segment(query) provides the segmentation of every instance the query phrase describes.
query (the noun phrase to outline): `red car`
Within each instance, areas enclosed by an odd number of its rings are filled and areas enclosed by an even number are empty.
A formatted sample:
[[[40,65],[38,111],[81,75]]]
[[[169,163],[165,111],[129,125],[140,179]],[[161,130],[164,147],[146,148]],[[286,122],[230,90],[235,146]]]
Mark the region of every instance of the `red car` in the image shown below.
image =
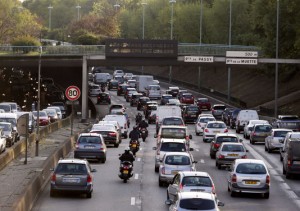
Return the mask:
[[[39,114],[39,126],[45,126],[50,124],[50,120],[46,112],[44,111],[40,111]],[[33,111],[34,119],[37,120],[37,111]]]
[[[208,98],[198,98],[197,100],[197,104],[200,110],[211,110],[211,104]]]
[[[183,93],[181,99],[180,97],[180,102],[183,104],[194,104],[194,96],[190,93]]]

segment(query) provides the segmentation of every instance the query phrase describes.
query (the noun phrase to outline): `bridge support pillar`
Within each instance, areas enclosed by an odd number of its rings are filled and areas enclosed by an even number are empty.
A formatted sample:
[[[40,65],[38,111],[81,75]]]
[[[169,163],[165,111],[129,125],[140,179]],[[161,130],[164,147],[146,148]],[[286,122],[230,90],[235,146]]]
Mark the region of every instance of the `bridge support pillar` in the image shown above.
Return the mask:
[[[82,71],[82,105],[82,117],[81,122],[86,122],[88,118],[88,95],[87,97],[88,89],[88,78],[87,64],[87,60],[86,56],[83,56]]]

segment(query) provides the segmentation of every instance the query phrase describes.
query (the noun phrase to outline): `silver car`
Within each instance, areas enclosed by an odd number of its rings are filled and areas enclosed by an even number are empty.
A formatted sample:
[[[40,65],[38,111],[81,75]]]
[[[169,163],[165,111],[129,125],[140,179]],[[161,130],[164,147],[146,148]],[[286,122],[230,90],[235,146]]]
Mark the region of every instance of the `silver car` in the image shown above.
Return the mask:
[[[59,160],[57,165],[53,171],[50,181],[50,196],[53,197],[59,192],[82,193],[86,194],[87,198],[91,198],[93,190],[93,177],[92,172],[96,172],[96,170],[91,168],[87,160],[71,159],[63,159]]]
[[[180,171],[194,171],[196,170],[195,165],[196,161],[194,161],[192,156],[190,153],[184,152],[166,152],[161,162],[159,169],[159,186],[161,187],[166,183],[170,183],[173,179],[174,175],[178,173]]]
[[[231,196],[235,196],[238,193],[250,193],[263,194],[263,197],[267,199],[269,198],[270,188],[270,175],[264,161],[255,159],[236,159],[231,165],[227,178],[228,184],[228,192],[230,192]]]
[[[213,138],[214,140],[215,135],[219,133],[228,133],[228,131],[227,127],[225,123],[221,121],[208,121],[203,131],[203,140],[204,142],[211,141]]]
[[[288,132],[293,132],[292,130],[288,129],[272,129],[271,132],[270,136],[266,137],[265,140],[265,151],[269,151],[267,152],[270,153],[274,150],[276,150],[280,149],[283,145],[284,144],[279,141],[284,140],[285,137]]]
[[[246,159],[248,150],[247,151],[242,143],[223,142],[216,153],[216,167],[217,165],[218,169],[221,169],[222,166],[227,165],[231,165],[234,160],[237,159]]]
[[[170,205],[169,210],[170,211],[187,211],[191,210],[196,211],[194,210],[209,211],[217,211],[221,210],[217,207],[222,206],[224,206],[224,202],[218,201],[215,195],[211,193],[201,192],[180,192],[182,193],[178,193],[176,201],[167,200],[165,203],[166,205]]]
[[[167,199],[172,201],[176,201],[176,197],[179,192],[206,192],[215,194],[215,186],[212,179],[208,173],[207,172],[193,171],[182,171],[178,173],[174,176],[173,180],[169,185],[167,189]]]

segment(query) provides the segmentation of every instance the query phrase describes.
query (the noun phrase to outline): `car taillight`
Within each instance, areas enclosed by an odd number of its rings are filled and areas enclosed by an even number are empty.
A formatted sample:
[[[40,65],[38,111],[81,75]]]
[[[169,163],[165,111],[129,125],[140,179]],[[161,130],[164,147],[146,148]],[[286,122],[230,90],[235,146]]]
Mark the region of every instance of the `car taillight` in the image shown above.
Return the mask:
[[[254,132],[251,134],[254,136],[256,136],[256,133]]]
[[[270,184],[270,176],[268,174],[266,177],[266,184]]]
[[[127,129],[127,124],[125,122],[124,127],[124,129]]]
[[[213,112],[216,110],[212,109],[210,110]]]
[[[289,166],[291,166],[292,163],[290,159],[288,159],[287,164]]]
[[[212,193],[215,194],[216,194],[215,189],[214,183],[212,186]]]
[[[224,133],[227,133],[228,131],[228,129],[226,129],[225,128]]]
[[[116,133],[112,132],[108,133],[109,136],[116,136]]]
[[[220,144],[216,143],[214,143],[214,148],[217,149],[220,147]]]
[[[129,169],[129,166],[124,166],[123,168],[127,170]]]
[[[188,116],[188,114],[185,114],[185,116]]]
[[[247,159],[247,155],[243,155],[245,156],[241,156],[241,159]]]
[[[224,159],[226,157],[223,155],[219,155],[218,158],[220,159]]]
[[[165,175],[165,167],[163,167],[161,171],[163,175],[164,173]]]
[[[87,176],[87,183],[91,183],[92,181],[92,177],[89,173]]]
[[[205,129],[204,132],[208,133],[210,131],[207,129]]]
[[[233,174],[231,180],[231,182],[236,183],[237,182],[237,178],[236,174]]]
[[[51,182],[55,182],[56,180],[56,174],[54,172],[51,177]]]

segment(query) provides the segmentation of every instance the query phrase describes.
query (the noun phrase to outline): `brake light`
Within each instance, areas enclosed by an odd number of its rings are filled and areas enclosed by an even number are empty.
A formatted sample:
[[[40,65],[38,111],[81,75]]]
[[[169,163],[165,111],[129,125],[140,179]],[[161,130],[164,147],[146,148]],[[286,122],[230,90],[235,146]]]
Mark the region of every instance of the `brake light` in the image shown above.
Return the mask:
[[[268,174],[266,177],[266,184],[270,185],[270,176]]]
[[[108,133],[109,136],[116,136],[116,133],[112,132]]]
[[[165,167],[163,167],[161,171],[162,171],[162,174],[165,174]]]
[[[290,159],[288,159],[287,164],[289,166],[291,166],[292,163]]]
[[[204,132],[208,133],[210,131],[207,129],[205,129]]]
[[[188,114],[185,114],[185,116],[188,116]]]
[[[228,131],[228,129],[226,129],[225,128],[224,133],[227,133]]]
[[[92,181],[92,177],[89,173],[87,176],[87,183],[91,183]]]
[[[256,133],[255,132],[251,133],[254,135],[252,136],[256,136]]]
[[[51,177],[51,182],[55,182],[56,180],[56,174],[54,172]]]
[[[78,143],[76,143],[75,148],[78,149],[79,147]]]
[[[231,180],[231,182],[236,183],[237,182],[237,178],[236,174],[233,174]]]
[[[224,159],[226,157],[223,155],[219,155],[218,159],[219,158],[220,159]]]
[[[214,148],[217,149],[220,147],[220,144],[216,143],[214,143]]]
[[[184,189],[183,188],[182,182],[179,187],[180,190]]]
[[[241,156],[241,159],[247,159],[247,155],[243,155],[245,156]]]

